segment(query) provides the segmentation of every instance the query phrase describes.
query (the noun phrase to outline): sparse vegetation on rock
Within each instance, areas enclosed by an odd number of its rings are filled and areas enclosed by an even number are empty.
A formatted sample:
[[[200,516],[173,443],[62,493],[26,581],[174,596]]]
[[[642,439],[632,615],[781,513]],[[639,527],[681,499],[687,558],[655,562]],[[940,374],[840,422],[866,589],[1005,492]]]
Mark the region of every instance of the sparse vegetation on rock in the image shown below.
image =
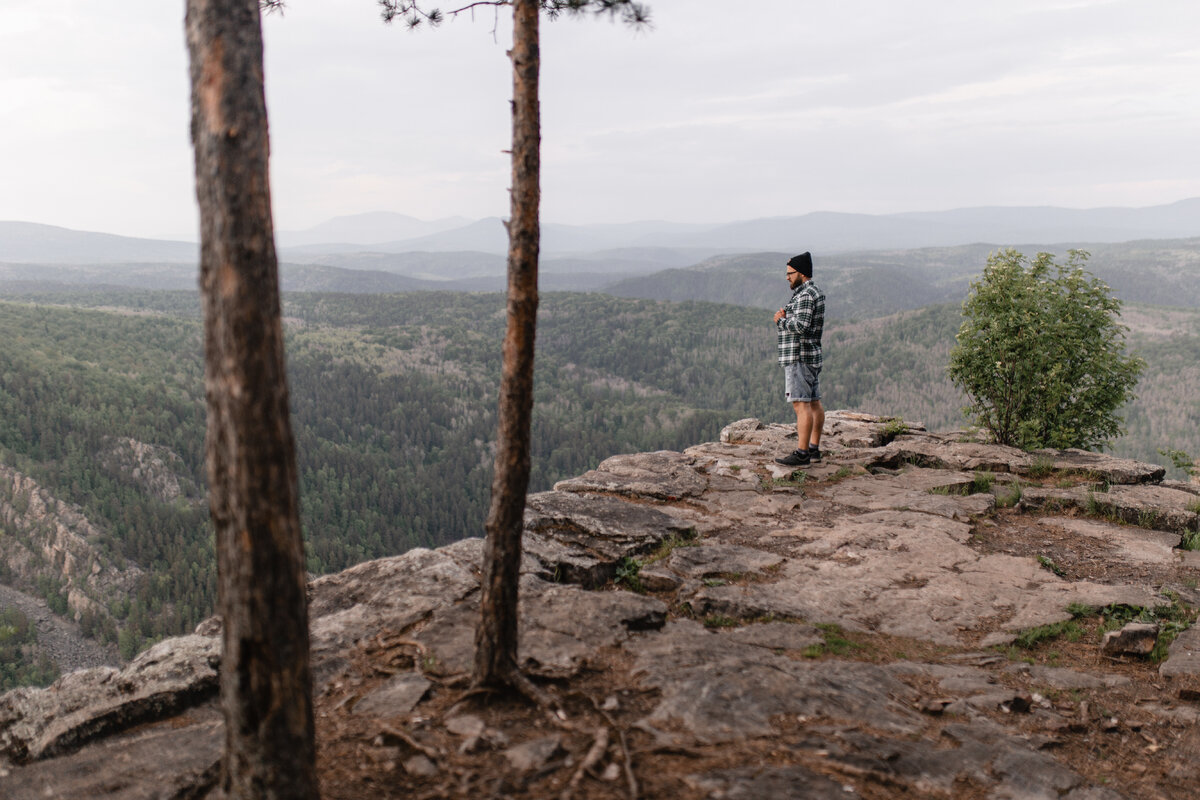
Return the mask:
[[[310,584],[322,796],[336,800],[376,794],[464,800],[492,791],[530,800],[570,793],[581,800],[638,797],[790,796],[818,785],[859,798],[996,796],[1179,797],[1200,793],[1200,765],[1178,756],[1198,744],[1200,561],[1180,547],[1180,533],[1081,513],[1097,483],[1167,520],[1186,490],[1163,484],[1162,468],[1080,451],[1045,451],[1039,477],[1031,476],[1029,453],[912,428],[882,445],[885,420],[854,412],[829,413],[825,463],[811,468],[804,488],[760,484],[792,428],[746,420],[726,427],[720,440],[673,451],[617,456],[530,499],[522,575],[522,666],[562,705],[566,721],[519,701],[478,698],[458,704],[471,667],[481,545],[477,538],[362,564]],[[209,796],[221,732],[212,714],[214,621],[193,636],[164,642],[118,674],[99,670],[66,677],[51,691],[24,689],[0,697],[0,768],[8,790],[50,786],[64,794],[100,797],[115,768],[123,786],[167,787],[181,796]],[[1015,507],[997,507],[993,495],[1018,473],[1025,495]],[[643,592],[615,591],[636,563]],[[1124,643],[1103,650],[1105,634],[1131,626]]]

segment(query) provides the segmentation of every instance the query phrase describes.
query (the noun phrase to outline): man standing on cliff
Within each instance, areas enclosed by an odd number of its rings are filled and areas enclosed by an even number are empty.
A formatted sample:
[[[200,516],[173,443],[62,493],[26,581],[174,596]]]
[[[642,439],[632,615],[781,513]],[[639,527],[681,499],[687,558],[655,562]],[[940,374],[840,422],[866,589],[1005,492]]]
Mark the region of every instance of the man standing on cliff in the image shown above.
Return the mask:
[[[788,455],[774,459],[777,463],[792,467],[806,467],[821,460],[820,443],[825,413],[820,401],[819,374],[823,363],[821,345],[826,297],[812,280],[813,267],[810,252],[805,252],[795,256],[787,262],[786,276],[793,291],[789,303],[773,315],[777,330],[778,360],[784,369],[786,398],[793,406],[796,415],[797,449]]]

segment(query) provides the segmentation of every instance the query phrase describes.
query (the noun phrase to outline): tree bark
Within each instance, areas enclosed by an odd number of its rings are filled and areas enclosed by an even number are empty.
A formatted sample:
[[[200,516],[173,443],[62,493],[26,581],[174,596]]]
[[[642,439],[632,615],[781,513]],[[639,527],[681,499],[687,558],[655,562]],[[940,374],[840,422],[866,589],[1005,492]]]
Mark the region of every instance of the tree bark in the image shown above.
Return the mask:
[[[530,472],[530,442],[535,340],[538,299],[537,281],[539,248],[540,152],[538,0],[514,0],[513,85],[513,118],[511,216],[508,226],[510,242],[508,260],[507,320],[500,391],[498,443],[484,548],[480,622],[477,629],[474,681],[476,686],[510,687],[517,668],[519,570],[525,501]]]
[[[220,677],[226,736],[221,785],[229,798],[296,800],[317,797],[304,557],[298,511],[297,475],[289,412],[268,172],[269,146],[263,80],[261,19],[257,0],[188,0],[186,22],[192,92],[192,129],[202,233],[200,279],[205,327],[207,430],[206,454],[218,565],[218,610],[223,619],[223,656]]]

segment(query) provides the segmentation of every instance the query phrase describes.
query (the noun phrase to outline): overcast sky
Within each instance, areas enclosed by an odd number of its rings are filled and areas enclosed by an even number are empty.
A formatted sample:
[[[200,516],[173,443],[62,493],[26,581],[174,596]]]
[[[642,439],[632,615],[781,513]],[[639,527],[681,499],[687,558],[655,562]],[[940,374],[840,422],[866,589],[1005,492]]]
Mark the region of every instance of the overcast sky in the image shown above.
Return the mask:
[[[570,223],[618,222],[648,219],[705,223],[829,211],[884,213],[988,205],[1149,206],[1200,195],[1200,2],[1193,0],[759,0],[649,0],[654,24],[640,33],[607,21],[568,19],[542,24],[543,221]],[[418,33],[381,23],[374,0],[289,0],[287,12],[264,18],[275,218],[279,230],[299,230],[340,215],[389,210],[421,218],[507,216],[511,14],[482,10]],[[193,190],[183,0],[0,0],[0,218],[139,236],[194,236],[198,218]]]

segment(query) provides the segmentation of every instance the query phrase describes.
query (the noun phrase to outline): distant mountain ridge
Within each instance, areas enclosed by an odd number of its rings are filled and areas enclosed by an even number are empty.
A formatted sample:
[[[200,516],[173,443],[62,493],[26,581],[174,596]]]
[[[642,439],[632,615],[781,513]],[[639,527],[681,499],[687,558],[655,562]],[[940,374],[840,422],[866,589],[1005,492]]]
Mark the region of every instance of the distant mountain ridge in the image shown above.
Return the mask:
[[[966,296],[970,282],[980,275],[996,245],[974,244],[960,246],[867,251],[821,255],[814,259],[814,278],[828,296],[827,313],[831,319],[867,319],[938,303],[960,303]],[[1183,239],[1141,240],[1118,243],[1074,242],[1055,245],[1013,244],[1014,248],[1031,258],[1041,250],[1063,257],[1070,246],[1089,251],[1088,271],[1109,285],[1122,301],[1200,309],[1200,237]],[[620,297],[680,302],[692,300],[735,304],[770,309],[778,308],[788,293],[782,266],[790,251],[721,255],[687,267],[629,277],[609,283],[602,291]]]
[[[79,231],[61,227],[36,223],[12,221],[0,221],[0,262],[25,263],[86,264],[123,262],[198,262],[199,245],[191,242],[136,238],[104,233]]]
[[[463,217],[454,217],[428,221],[392,212],[369,212],[360,214],[340,216],[306,229],[297,231],[277,231],[277,238],[279,247],[300,247],[309,245],[339,243],[356,249],[360,246],[421,237],[469,225],[472,221]]]
[[[826,254],[885,249],[908,249],[988,243],[998,246],[1016,243],[1057,245],[1074,242],[1110,243],[1150,239],[1180,239],[1200,236],[1200,197],[1163,205],[1139,208],[983,207],[881,215],[823,212],[713,224],[695,224],[658,221],[587,225],[543,223],[541,250],[545,257],[579,256],[606,250],[649,248],[704,251],[696,260],[718,253],[809,250]],[[280,260],[302,263],[330,263],[331,256],[358,253],[464,252],[503,255],[508,248],[503,222],[495,217],[474,221],[452,218],[428,222],[397,214],[379,212],[337,218],[304,231],[279,233]],[[25,222],[0,222],[0,263],[91,264],[118,262],[196,262],[198,249],[194,243],[117,236]]]

